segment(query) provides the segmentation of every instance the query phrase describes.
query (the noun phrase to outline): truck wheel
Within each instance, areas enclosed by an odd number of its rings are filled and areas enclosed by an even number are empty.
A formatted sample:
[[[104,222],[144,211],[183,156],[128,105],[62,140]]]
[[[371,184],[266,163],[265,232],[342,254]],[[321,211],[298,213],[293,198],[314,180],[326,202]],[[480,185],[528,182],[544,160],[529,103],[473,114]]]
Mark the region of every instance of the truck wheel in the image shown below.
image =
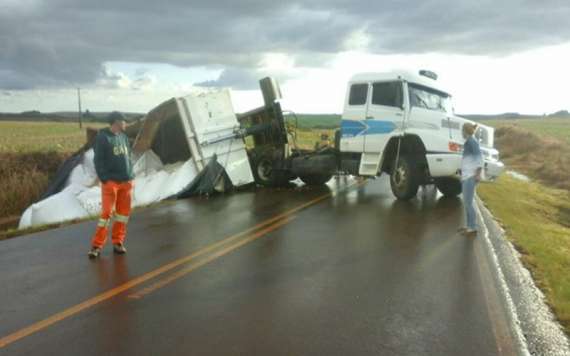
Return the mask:
[[[449,197],[454,197],[459,195],[462,191],[462,186],[460,180],[450,177],[445,177],[441,178],[438,178],[434,181],[437,188],[444,196]]]
[[[299,177],[305,184],[309,186],[313,186],[322,185],[329,181],[332,177],[332,175],[330,174],[313,174],[309,175],[305,175]]]
[[[390,178],[391,188],[394,195],[401,200],[408,200],[416,196],[419,186],[419,175],[411,157],[405,156],[400,157],[396,167],[392,171]]]
[[[285,185],[289,180],[287,175],[283,172],[273,169],[273,160],[268,156],[264,155],[255,160],[253,167],[253,172],[254,178],[257,183],[261,185],[270,187],[281,186]]]

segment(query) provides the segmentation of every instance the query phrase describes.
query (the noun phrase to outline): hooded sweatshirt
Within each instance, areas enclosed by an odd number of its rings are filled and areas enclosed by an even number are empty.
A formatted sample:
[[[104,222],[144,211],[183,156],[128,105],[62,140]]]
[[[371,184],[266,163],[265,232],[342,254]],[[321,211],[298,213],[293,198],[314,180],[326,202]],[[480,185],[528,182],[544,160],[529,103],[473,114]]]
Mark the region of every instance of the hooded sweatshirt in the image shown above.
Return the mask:
[[[105,183],[110,180],[120,182],[131,181],[134,177],[132,163],[130,158],[131,152],[127,136],[123,133],[113,133],[108,127],[99,131],[97,135],[94,147],[94,160],[96,172],[101,182]]]

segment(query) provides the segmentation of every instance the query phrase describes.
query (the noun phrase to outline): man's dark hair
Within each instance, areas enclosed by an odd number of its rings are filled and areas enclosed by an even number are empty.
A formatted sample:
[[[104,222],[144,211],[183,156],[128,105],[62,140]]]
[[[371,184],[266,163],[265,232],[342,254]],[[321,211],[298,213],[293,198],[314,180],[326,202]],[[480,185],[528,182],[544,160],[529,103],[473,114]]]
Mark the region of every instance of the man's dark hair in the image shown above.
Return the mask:
[[[126,121],[126,119],[125,115],[120,112],[116,111],[112,111],[107,118],[109,125],[113,125],[115,122],[120,121]]]

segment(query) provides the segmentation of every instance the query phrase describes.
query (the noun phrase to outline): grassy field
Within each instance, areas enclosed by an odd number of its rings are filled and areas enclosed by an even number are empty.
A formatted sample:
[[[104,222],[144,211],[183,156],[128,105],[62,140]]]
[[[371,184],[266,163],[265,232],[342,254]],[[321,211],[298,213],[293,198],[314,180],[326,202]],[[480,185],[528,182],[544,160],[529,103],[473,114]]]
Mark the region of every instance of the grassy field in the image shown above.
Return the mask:
[[[45,122],[26,122],[0,121],[0,153],[42,152],[53,151],[63,153],[70,153],[75,151],[83,145],[86,141],[86,137],[85,130],[80,130],[77,123]],[[89,124],[89,127],[102,127],[105,125],[99,124]]]
[[[488,207],[505,228],[508,238],[522,254],[522,261],[531,272],[537,284],[545,294],[548,301],[569,336],[570,334],[570,194],[567,190],[551,189],[539,184],[517,180],[504,174],[498,181],[492,184],[483,184],[478,188],[478,193]]]
[[[77,124],[53,122],[20,122],[0,121],[0,225],[14,223],[25,208],[37,200],[45,190],[49,182],[63,161],[86,143],[86,135],[85,130],[80,130]],[[90,124],[89,127],[101,127],[101,124]]]
[[[548,118],[540,119],[497,120],[485,120],[480,123],[495,127],[495,146],[500,152],[501,159],[507,164],[508,168],[525,174],[542,183],[546,186],[570,190],[570,118]]]
[[[483,124],[492,126],[497,128],[513,126],[530,131],[546,139],[553,138],[560,140],[570,145],[570,119],[560,119],[550,118],[548,119],[531,119],[509,120],[487,120],[480,122]]]
[[[513,169],[530,177],[534,182],[525,182],[503,175],[496,183],[481,185],[478,192],[480,196],[492,212],[502,223],[506,231],[507,237],[521,253],[523,263],[531,272],[537,284],[545,294],[548,302],[565,329],[566,333],[570,336],[570,256],[570,119],[526,119],[524,120],[485,120],[484,124],[496,127],[495,143],[508,169]]]
[[[291,115],[286,116],[287,121],[291,123],[296,123],[300,129],[334,129],[340,127],[341,115],[335,114],[296,114],[295,116]]]
[[[303,129],[299,128],[296,132],[296,143],[298,147],[302,149],[311,150],[326,146],[334,147],[334,130],[328,129]]]

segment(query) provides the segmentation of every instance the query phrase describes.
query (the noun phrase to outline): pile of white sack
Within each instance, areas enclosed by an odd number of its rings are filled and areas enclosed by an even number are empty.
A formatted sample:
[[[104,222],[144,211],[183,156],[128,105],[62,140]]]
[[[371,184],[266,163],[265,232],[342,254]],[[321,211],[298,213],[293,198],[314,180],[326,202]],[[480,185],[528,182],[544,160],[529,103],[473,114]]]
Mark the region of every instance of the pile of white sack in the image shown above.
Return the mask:
[[[60,192],[27,208],[22,217],[19,224],[19,229],[40,225],[49,224],[95,216],[101,212],[101,192],[93,161],[94,155],[93,148],[85,152],[82,162],[73,169],[66,183],[66,187]],[[160,159],[151,149],[135,159],[134,170],[135,175],[134,186],[134,191],[132,203],[133,207],[141,206],[160,201],[174,195],[182,190],[196,177],[197,173],[191,160],[167,165],[163,165]]]

